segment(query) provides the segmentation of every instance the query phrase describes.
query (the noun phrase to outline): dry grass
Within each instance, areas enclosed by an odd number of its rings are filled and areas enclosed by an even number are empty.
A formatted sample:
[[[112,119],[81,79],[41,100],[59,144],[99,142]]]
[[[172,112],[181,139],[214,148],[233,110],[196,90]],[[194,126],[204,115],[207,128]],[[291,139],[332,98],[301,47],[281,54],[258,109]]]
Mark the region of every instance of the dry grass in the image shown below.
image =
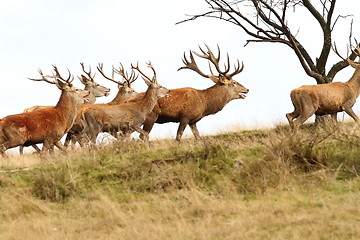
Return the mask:
[[[330,192],[314,191],[310,193],[298,192],[277,192],[269,193],[251,200],[245,200],[238,196],[230,196],[223,198],[207,195],[195,189],[168,194],[151,195],[125,203],[120,203],[108,198],[104,192],[93,193],[98,196],[93,201],[87,201],[80,199],[73,199],[60,208],[49,203],[31,200],[22,196],[16,196],[17,202],[9,204],[10,199],[1,197],[1,203],[13,207],[7,210],[6,222],[2,221],[0,228],[3,239],[22,239],[24,235],[32,239],[200,239],[357,239],[360,235],[358,225],[360,218],[360,213],[357,205],[359,198],[358,193],[350,193],[335,195]]]
[[[1,239],[63,239],[256,239],[358,239],[360,235],[360,211],[357,205],[360,199],[360,179],[357,173],[359,168],[360,134],[351,127],[312,132],[307,129],[292,137],[287,127],[279,126],[273,129],[246,131],[222,134],[205,138],[202,143],[190,138],[178,143],[171,140],[154,141],[148,146],[137,141],[101,146],[90,151],[77,150],[71,153],[41,157],[32,154],[21,157],[3,158],[0,176],[0,227]],[[26,170],[18,171],[23,166]]]

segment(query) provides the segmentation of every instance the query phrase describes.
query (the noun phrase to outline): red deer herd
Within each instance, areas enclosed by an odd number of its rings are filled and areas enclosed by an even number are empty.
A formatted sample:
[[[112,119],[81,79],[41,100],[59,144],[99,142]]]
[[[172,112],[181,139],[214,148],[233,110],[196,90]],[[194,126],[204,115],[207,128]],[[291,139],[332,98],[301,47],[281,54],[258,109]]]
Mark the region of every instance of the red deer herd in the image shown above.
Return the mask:
[[[97,97],[108,96],[110,89],[96,83],[90,67],[88,72],[81,62],[82,71],[87,75],[82,75],[78,78],[85,87],[83,91],[72,85],[73,77],[68,69],[69,76],[66,80],[61,76],[57,67],[53,64],[53,74],[45,75],[39,70],[41,78],[37,79],[29,78],[34,81],[43,81],[57,86],[61,91],[60,97],[56,106],[36,106],[26,109],[20,114],[10,115],[0,119],[0,152],[3,157],[7,156],[5,150],[19,146],[21,154],[24,146],[32,146],[39,152],[45,152],[52,151],[56,147],[63,150],[77,142],[82,146],[94,145],[99,133],[106,132],[118,138],[125,137],[136,131],[145,142],[149,142],[149,134],[154,124],[158,123],[179,122],[176,139],[180,141],[187,124],[196,138],[200,138],[196,123],[204,117],[218,112],[223,109],[226,104],[235,99],[242,99],[250,91],[232,78],[243,71],[245,65],[237,60],[234,71],[230,74],[230,60],[228,54],[223,71],[220,66],[220,47],[216,57],[206,44],[206,50],[200,48],[200,53],[191,50],[188,57],[185,52],[183,60],[184,65],[178,69],[190,69],[202,76],[213,81],[215,85],[203,90],[199,90],[192,88],[167,89],[158,83],[155,69],[150,62],[146,64],[153,73],[152,77],[147,76],[138,66],[131,65],[131,73],[127,72],[122,65],[117,69],[113,66],[111,78],[104,73],[102,64],[97,65],[97,69],[104,78],[118,84],[118,91],[114,99],[108,103],[102,104],[95,103]],[[291,91],[291,97],[295,110],[291,113],[285,114],[294,132],[313,114],[318,115],[330,114],[335,121],[337,112],[346,111],[357,123],[359,119],[352,109],[355,102],[360,93],[360,63],[345,59],[355,70],[353,76],[346,83],[337,82],[325,84],[303,86]],[[148,87],[144,93],[138,93],[130,86],[140,75]],[[210,74],[206,74],[199,69],[194,56],[207,60],[210,70]],[[115,81],[115,74],[121,75],[123,81]],[[59,141],[67,133],[64,145]],[[360,47],[354,50],[360,57]],[[43,144],[42,151],[37,147],[39,143]]]

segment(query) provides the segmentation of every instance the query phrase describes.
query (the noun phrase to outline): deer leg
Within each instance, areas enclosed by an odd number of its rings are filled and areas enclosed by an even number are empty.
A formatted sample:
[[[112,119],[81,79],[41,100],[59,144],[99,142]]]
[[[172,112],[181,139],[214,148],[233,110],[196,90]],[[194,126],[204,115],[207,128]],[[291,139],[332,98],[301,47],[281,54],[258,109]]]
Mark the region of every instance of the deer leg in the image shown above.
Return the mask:
[[[89,140],[92,144],[96,144],[96,139],[98,134],[100,133],[102,129],[98,121],[90,115],[89,114],[85,114],[85,118],[87,125],[87,129],[88,130],[84,131],[89,139]]]
[[[344,109],[344,110],[349,116],[353,118],[355,122],[359,122],[359,119],[352,109],[353,108],[347,108],[349,109]]]
[[[338,123],[337,122],[337,113],[333,113],[329,115],[331,115],[331,118],[334,124]]]
[[[184,131],[189,122],[188,120],[181,119],[180,122],[177,132],[176,139],[178,141],[180,141]]]
[[[35,152],[40,153],[41,152],[40,148],[36,145],[35,144],[31,146],[37,151]],[[21,146],[20,145],[20,147],[21,147]]]
[[[77,133],[76,133],[74,137],[76,137],[76,141],[79,143],[80,147],[84,147],[84,146],[89,144],[90,142],[90,138],[89,138],[87,133],[84,130],[83,132]]]
[[[59,141],[55,142],[54,145],[58,148],[63,151],[66,151],[66,149],[63,144]]]
[[[152,115],[154,114],[150,114],[146,120],[143,125],[143,130],[147,132],[149,134],[151,131],[156,121],[157,121],[158,115],[154,116]],[[140,139],[144,140],[143,139],[143,134],[140,134]]]
[[[110,135],[117,139],[119,139],[121,134],[118,134],[117,130],[113,129],[107,133],[111,134]]]
[[[192,123],[194,124],[189,124],[190,127],[192,132],[196,139],[200,139],[201,138],[199,134],[199,132],[197,128],[196,123]]]
[[[82,138],[82,136],[85,134],[82,132],[78,133],[80,132],[76,133],[71,133],[71,137],[70,142],[72,150],[73,149],[75,148],[77,141],[81,146],[80,142]]]
[[[286,115],[287,121],[288,119],[289,124],[293,129],[294,127],[293,120],[296,118],[298,118],[300,114],[297,110],[293,110],[295,111],[291,113],[287,113]]]
[[[293,127],[294,131],[298,131],[297,130],[300,126],[302,124],[308,119],[316,112],[314,111],[313,111],[307,110],[309,111],[305,111],[298,117],[293,121]]]
[[[3,134],[0,138],[0,142],[2,142],[0,145],[0,152],[4,157],[8,156],[4,153],[7,149],[19,146],[23,146],[23,145],[25,142],[22,134],[18,133],[17,129],[9,128],[5,129],[3,129]]]
[[[40,149],[37,145],[33,144],[35,145],[30,145],[37,151],[35,152],[39,153],[42,151]],[[22,145],[20,146],[19,147],[19,151],[20,155],[23,155],[24,150],[24,146]]]
[[[24,147],[22,144],[20,147],[19,145],[19,154],[22,155],[23,155]]]
[[[8,158],[8,156],[5,152],[5,150],[1,149],[1,145],[0,147],[0,152],[2,157],[4,158]]]
[[[142,135],[142,139],[143,141],[148,143],[149,141],[149,136],[148,132],[145,131],[139,127],[137,127],[133,129],[138,132]]]
[[[49,152],[53,153],[54,151],[54,144],[50,144],[49,151]]]
[[[8,157],[5,152],[7,149],[5,145],[4,144],[0,144],[0,152],[2,156],[2,157],[7,158]]]
[[[65,148],[66,146],[67,148],[72,141],[73,134],[69,132],[68,132],[66,136],[66,138],[64,144]]]
[[[51,147],[49,141],[48,140],[44,140],[42,149],[42,153],[49,152]]]

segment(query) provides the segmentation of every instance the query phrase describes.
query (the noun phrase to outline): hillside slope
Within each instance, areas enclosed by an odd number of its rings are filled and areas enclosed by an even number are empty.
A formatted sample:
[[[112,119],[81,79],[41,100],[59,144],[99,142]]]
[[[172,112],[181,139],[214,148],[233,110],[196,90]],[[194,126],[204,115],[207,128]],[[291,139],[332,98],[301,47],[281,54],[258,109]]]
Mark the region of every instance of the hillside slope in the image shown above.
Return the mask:
[[[360,235],[360,211],[357,205],[360,199],[360,179],[358,173],[360,169],[360,132],[357,126],[345,124],[339,127],[326,129],[315,129],[311,126],[306,126],[296,135],[292,135],[287,126],[278,126],[273,129],[235,132],[206,137],[201,141],[190,138],[179,143],[172,140],[157,140],[148,145],[138,141],[120,142],[99,146],[89,151],[80,149],[63,154],[57,152],[50,156],[39,156],[31,154],[1,160],[0,179],[0,229],[1,239],[21,239],[25,236],[29,239],[358,239]]]

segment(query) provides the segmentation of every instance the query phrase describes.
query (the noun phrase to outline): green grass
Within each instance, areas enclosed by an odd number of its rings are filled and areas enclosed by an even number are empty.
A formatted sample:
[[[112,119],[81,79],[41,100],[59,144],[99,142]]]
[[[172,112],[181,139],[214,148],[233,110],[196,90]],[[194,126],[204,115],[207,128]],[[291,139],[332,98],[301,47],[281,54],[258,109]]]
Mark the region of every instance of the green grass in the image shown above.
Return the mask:
[[[360,199],[360,132],[351,125],[345,124],[336,128],[322,129],[306,126],[294,136],[287,126],[278,126],[273,129],[236,132],[205,137],[200,141],[190,138],[179,143],[172,140],[153,141],[148,145],[138,141],[118,142],[88,150],[79,149],[65,154],[57,153],[44,158],[31,154],[20,157],[15,156],[3,161],[0,174],[0,231],[4,239],[18,239],[25,235],[30,239],[310,239],[358,239],[360,235],[358,224],[360,220],[360,211],[357,206]]]

